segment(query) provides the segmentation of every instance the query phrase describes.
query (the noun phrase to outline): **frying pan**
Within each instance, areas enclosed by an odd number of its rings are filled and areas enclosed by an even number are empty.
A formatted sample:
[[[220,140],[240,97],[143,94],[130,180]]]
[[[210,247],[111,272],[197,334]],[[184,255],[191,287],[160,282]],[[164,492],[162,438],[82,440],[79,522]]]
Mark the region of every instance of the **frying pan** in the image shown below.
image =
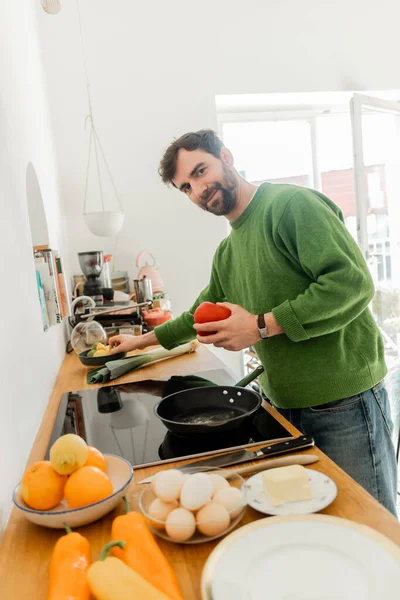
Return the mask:
[[[183,390],[167,395],[154,408],[156,415],[172,433],[182,436],[186,436],[223,433],[239,428],[247,418],[251,415],[260,407],[262,400],[260,395],[254,391],[244,388],[265,370],[260,366],[234,386],[222,386],[214,385],[203,387]]]

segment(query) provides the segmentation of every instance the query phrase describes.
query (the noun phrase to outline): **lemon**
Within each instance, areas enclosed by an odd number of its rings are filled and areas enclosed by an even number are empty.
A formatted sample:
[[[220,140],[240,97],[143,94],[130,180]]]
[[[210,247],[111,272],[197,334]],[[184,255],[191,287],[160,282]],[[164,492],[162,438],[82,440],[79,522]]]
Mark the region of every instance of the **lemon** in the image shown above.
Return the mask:
[[[80,436],[73,434],[66,434],[58,439],[52,446],[50,450],[50,462],[57,473],[64,475],[68,475],[85,464],[88,456],[88,447],[85,441]]]
[[[108,356],[109,354],[110,353],[106,351],[108,350],[99,349],[101,350],[97,350],[93,355],[93,357],[97,357]]]

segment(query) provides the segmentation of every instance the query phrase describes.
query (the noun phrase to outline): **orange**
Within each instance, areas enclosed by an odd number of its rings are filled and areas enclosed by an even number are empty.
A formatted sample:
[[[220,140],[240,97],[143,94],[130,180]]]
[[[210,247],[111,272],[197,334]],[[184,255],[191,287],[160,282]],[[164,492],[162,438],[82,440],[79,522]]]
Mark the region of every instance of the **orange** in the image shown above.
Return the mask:
[[[67,481],[67,477],[57,473],[49,461],[38,461],[31,465],[26,471],[23,476],[21,486],[21,494],[24,501],[29,507],[38,510],[48,510],[57,506],[63,497],[65,485]]]
[[[69,477],[64,490],[64,496],[70,508],[77,508],[91,504],[101,500],[105,498],[113,493],[113,486],[108,476],[98,468],[93,466],[83,466],[72,473]]]
[[[88,457],[84,465],[85,466],[94,466],[98,468],[106,474],[106,461],[103,455],[99,450],[94,447],[88,446]]]

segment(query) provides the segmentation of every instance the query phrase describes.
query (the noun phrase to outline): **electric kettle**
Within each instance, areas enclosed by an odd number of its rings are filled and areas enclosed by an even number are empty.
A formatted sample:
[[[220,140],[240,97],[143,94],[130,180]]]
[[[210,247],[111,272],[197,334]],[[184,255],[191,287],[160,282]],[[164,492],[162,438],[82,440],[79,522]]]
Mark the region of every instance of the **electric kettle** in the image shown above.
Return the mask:
[[[158,270],[155,266],[155,260],[152,254],[148,251],[143,251],[138,254],[136,261],[136,265],[139,269],[138,278],[140,280],[145,277],[151,280],[153,293],[161,293],[164,289],[164,284],[160,274]],[[146,261],[144,267],[141,263],[142,259],[146,256],[150,257],[151,265]]]

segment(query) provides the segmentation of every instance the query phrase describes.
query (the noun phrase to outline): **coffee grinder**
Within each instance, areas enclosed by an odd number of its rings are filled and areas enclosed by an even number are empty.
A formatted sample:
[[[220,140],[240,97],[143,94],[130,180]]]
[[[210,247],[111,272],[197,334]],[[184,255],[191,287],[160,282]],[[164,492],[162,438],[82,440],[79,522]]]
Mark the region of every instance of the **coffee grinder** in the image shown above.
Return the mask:
[[[84,295],[93,297],[96,300],[102,300],[103,281],[100,278],[103,266],[103,251],[91,251],[89,252],[79,252],[78,255],[80,266],[86,279],[84,283],[83,290]]]

